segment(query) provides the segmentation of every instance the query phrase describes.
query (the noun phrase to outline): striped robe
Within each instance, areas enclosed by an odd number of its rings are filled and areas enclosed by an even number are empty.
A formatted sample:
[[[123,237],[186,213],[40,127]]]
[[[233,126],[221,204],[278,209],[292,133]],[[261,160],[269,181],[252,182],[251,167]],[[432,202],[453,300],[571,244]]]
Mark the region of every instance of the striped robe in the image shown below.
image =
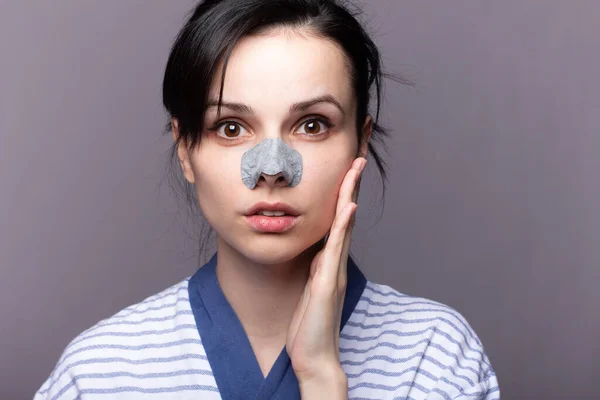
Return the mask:
[[[84,331],[68,344],[50,375],[34,395],[34,400],[109,399],[176,399],[181,400],[300,399],[298,383],[284,347],[267,376],[263,375],[242,325],[223,293],[216,277],[216,254],[193,275],[167,289],[121,311]],[[341,365],[348,378],[349,399],[400,399],[429,400],[436,399],[493,400],[501,398],[497,378],[479,338],[462,315],[452,308],[441,303],[400,293],[388,286],[367,280],[351,257],[349,257],[347,288],[343,308],[339,347]]]

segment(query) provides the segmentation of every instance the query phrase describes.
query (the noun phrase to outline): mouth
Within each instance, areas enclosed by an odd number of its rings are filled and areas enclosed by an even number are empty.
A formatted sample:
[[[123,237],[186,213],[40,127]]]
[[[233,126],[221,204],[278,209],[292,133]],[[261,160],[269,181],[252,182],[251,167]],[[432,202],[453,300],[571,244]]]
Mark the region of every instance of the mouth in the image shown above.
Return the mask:
[[[274,217],[291,216],[295,217],[299,216],[299,212],[291,206],[287,204],[279,202],[277,203],[272,203],[260,202],[252,206],[245,214],[246,216],[261,215],[269,217]]]
[[[282,233],[291,229],[295,226],[299,218],[299,212],[289,205],[282,203],[277,203],[271,204],[262,202],[256,204],[248,210],[245,216],[246,221],[253,230],[263,233]]]

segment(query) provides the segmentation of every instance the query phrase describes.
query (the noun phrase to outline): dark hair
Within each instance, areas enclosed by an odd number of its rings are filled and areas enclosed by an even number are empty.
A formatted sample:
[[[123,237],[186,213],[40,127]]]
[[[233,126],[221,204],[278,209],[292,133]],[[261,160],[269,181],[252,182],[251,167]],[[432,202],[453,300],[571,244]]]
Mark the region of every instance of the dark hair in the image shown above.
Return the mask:
[[[177,161],[177,147],[182,140],[192,149],[199,144],[203,130],[205,109],[211,85],[219,64],[223,62],[218,103],[220,108],[223,92],[225,71],[229,57],[236,43],[244,36],[262,31],[272,27],[308,28],[316,34],[333,41],[341,47],[348,58],[350,74],[357,100],[356,123],[359,145],[363,137],[362,125],[369,112],[372,88],[376,99],[375,114],[373,120],[373,129],[368,149],[381,175],[384,195],[387,181],[386,165],[372,141],[381,142],[388,133],[379,123],[380,102],[382,95],[382,69],[379,51],[356,17],[360,12],[357,8],[353,13],[346,3],[335,0],[205,0],[198,3],[178,35],[171,50],[166,67],[163,84],[163,103],[170,116],[178,120],[179,137],[172,147],[170,153],[171,165],[180,173]],[[190,207],[196,206],[195,192],[185,180],[179,180],[183,185],[182,189]],[[172,129],[170,118],[166,128],[168,134]],[[395,78],[398,82],[411,84],[403,79]]]

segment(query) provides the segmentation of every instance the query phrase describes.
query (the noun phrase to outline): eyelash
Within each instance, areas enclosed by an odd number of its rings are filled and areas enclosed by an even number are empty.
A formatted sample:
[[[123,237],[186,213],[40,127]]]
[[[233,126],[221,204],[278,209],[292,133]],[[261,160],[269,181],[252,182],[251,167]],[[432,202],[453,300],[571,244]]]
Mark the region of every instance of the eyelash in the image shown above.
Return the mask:
[[[301,121],[299,127],[307,123],[307,122],[316,121],[321,123],[325,125],[326,129],[324,132],[317,134],[307,134],[301,133],[299,134],[308,137],[319,138],[323,135],[327,134],[334,125],[326,118],[321,116],[313,115],[308,117]],[[234,124],[239,126],[244,129],[241,123],[235,120],[223,120],[212,125],[208,130],[216,132],[218,130],[222,127],[228,124]],[[226,138],[222,136],[216,135],[220,138],[226,141],[233,142],[239,140],[243,140],[243,137],[230,138]],[[308,139],[311,140],[316,140],[314,139]]]

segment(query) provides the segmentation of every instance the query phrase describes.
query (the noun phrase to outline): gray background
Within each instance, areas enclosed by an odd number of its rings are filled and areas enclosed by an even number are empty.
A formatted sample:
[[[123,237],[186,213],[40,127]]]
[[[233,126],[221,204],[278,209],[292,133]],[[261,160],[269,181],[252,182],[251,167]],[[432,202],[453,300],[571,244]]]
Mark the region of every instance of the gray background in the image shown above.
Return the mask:
[[[600,375],[600,186],[598,182],[600,135],[600,3],[593,1],[534,0],[490,1],[411,1],[377,0],[366,4],[369,26],[384,55],[387,69],[410,77],[418,86],[387,85],[384,121],[394,132],[389,148],[391,181],[382,220],[374,227],[379,186],[371,168],[372,185],[363,185],[353,251],[368,277],[403,292],[442,301],[463,313],[481,338],[499,377],[504,399],[600,398],[595,386]],[[161,183],[170,136],[160,136],[165,117],[160,102],[161,77],[170,45],[192,1],[101,0],[30,1],[0,0],[0,399],[30,398],[51,371],[65,345],[77,334],[99,320],[192,274],[198,266],[197,245],[167,186]]]

